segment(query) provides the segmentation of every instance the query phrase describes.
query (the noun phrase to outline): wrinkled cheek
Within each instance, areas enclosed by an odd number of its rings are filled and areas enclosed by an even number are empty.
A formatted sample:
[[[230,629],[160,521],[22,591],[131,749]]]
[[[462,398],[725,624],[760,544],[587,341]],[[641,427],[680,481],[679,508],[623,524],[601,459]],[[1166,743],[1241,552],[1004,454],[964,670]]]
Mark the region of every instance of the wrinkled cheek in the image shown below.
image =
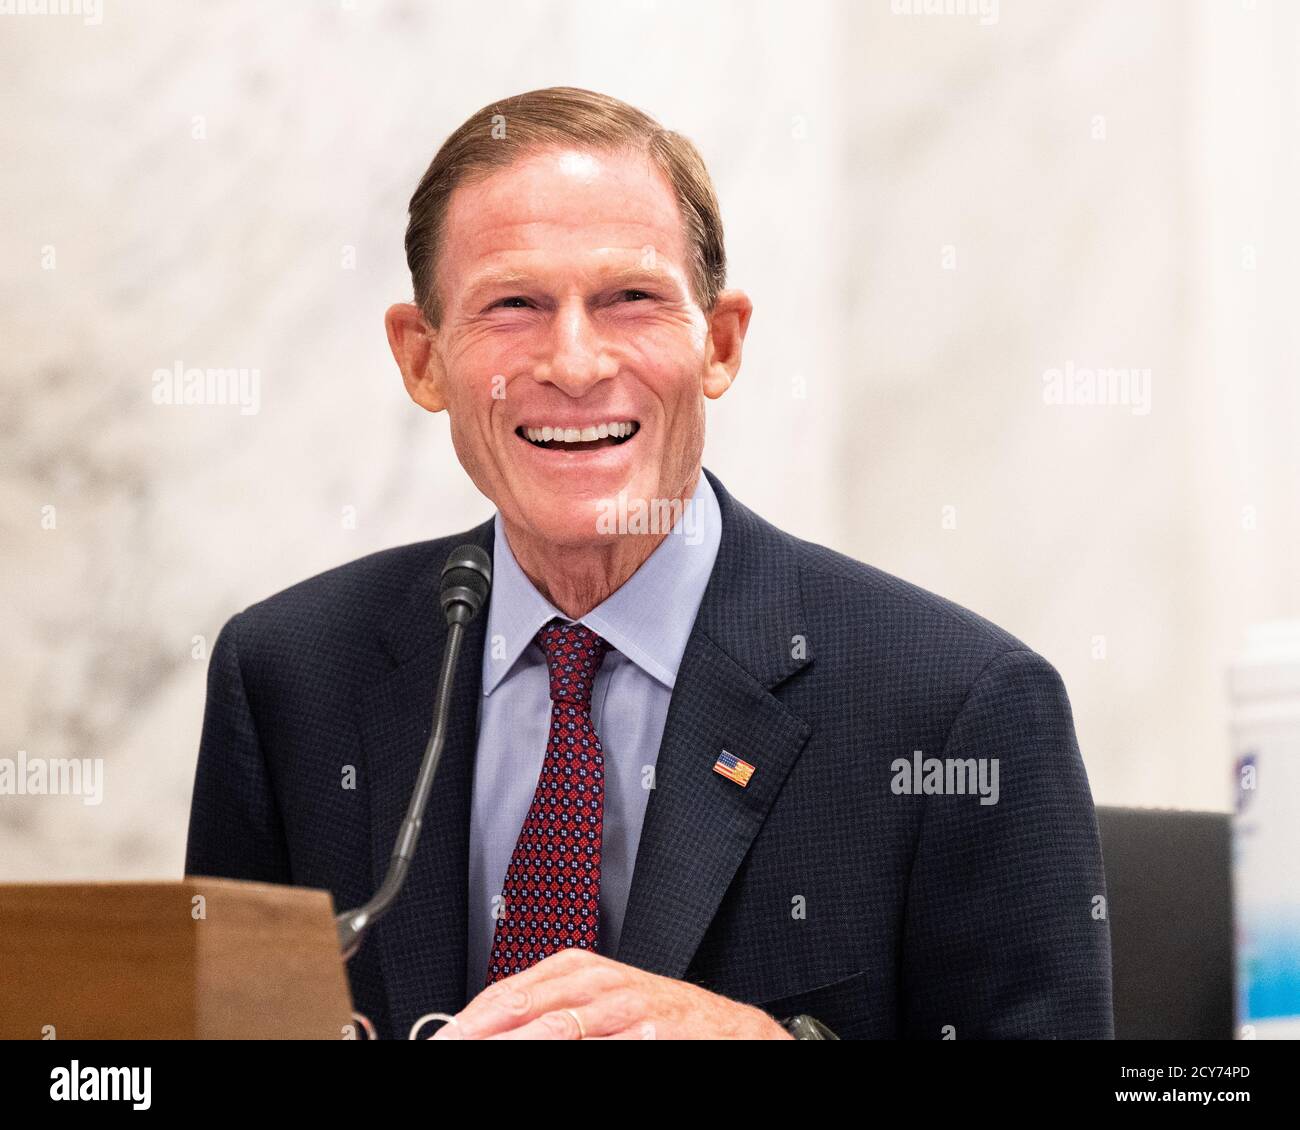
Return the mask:
[[[466,408],[462,405],[450,412],[450,431],[453,448],[459,462],[479,489],[492,498],[489,487],[499,478],[500,472],[496,465],[498,454],[491,449],[491,436],[484,432],[481,420],[471,416],[467,419],[465,414]]]
[[[702,402],[694,402],[683,406],[674,423],[670,425],[666,439],[671,448],[666,460],[679,473],[694,469],[702,455],[705,432],[705,416]]]

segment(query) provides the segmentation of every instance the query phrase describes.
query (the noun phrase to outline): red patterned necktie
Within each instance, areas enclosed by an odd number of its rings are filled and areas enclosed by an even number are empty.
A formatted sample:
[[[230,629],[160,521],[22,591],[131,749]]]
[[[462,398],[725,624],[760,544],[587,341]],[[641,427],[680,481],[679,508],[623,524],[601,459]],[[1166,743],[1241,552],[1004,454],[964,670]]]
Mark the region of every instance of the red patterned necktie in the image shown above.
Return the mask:
[[[530,967],[558,950],[575,946],[594,951],[597,947],[604,796],[602,748],[591,720],[590,708],[593,683],[610,644],[586,626],[551,620],[535,637],[546,657],[550,677],[551,721],[545,756],[535,793],[507,869],[501,915],[498,919],[486,978],[488,985]]]

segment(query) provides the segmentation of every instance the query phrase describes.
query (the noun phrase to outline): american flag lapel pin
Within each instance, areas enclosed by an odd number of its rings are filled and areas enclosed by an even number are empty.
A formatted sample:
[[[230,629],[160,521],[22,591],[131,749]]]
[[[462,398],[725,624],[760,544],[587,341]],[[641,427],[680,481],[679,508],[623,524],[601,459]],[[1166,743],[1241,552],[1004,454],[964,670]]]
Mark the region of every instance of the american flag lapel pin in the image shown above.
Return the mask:
[[[742,787],[746,787],[755,771],[755,767],[724,749],[719,755],[713,767],[714,771]]]

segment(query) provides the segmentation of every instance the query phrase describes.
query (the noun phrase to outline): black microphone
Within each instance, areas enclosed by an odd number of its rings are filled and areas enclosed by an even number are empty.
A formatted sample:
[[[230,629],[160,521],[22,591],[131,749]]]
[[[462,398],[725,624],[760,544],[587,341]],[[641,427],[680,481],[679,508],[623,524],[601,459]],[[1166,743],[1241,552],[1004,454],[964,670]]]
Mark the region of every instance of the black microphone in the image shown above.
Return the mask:
[[[477,545],[465,544],[453,551],[442,570],[439,599],[447,619],[448,629],[435,695],[432,728],[404,822],[399,830],[385,877],[377,893],[364,906],[340,913],[336,919],[340,948],[345,961],[357,952],[369,928],[391,908],[401,890],[414,857],[425,810],[443,748],[455,669],[465,627],[486,603],[491,585],[491,560]]]

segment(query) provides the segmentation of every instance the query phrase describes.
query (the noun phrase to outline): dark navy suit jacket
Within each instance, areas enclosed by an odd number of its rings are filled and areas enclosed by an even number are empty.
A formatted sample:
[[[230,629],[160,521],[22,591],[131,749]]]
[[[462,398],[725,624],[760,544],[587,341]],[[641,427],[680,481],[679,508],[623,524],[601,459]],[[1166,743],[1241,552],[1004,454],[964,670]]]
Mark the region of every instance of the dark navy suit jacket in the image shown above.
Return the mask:
[[[852,559],[783,533],[740,504],[710,475],[723,515],[721,547],[675,683],[636,861],[618,960],[784,1014],[811,1013],[843,1037],[1096,1038],[1112,1036],[1109,941],[1097,824],[1065,690],[1053,666],[1005,632],[962,608]],[[493,549],[491,521],[467,533],[380,552],[295,585],[231,618],[213,648],[185,871],[328,889],[340,910],[366,902],[381,880],[430,729],[433,686],[446,628],[437,600],[438,575],[451,548],[468,540]],[[445,747],[416,859],[401,899],[348,966],[354,1001],[386,1037],[400,1037],[426,1011],[456,1012],[465,1002],[470,803],[484,623],[480,614],[467,631]],[[919,751],[929,759],[999,759],[998,803],[983,805],[977,795],[899,793],[895,762]],[[756,768],[744,789],[712,770],[724,747]]]

